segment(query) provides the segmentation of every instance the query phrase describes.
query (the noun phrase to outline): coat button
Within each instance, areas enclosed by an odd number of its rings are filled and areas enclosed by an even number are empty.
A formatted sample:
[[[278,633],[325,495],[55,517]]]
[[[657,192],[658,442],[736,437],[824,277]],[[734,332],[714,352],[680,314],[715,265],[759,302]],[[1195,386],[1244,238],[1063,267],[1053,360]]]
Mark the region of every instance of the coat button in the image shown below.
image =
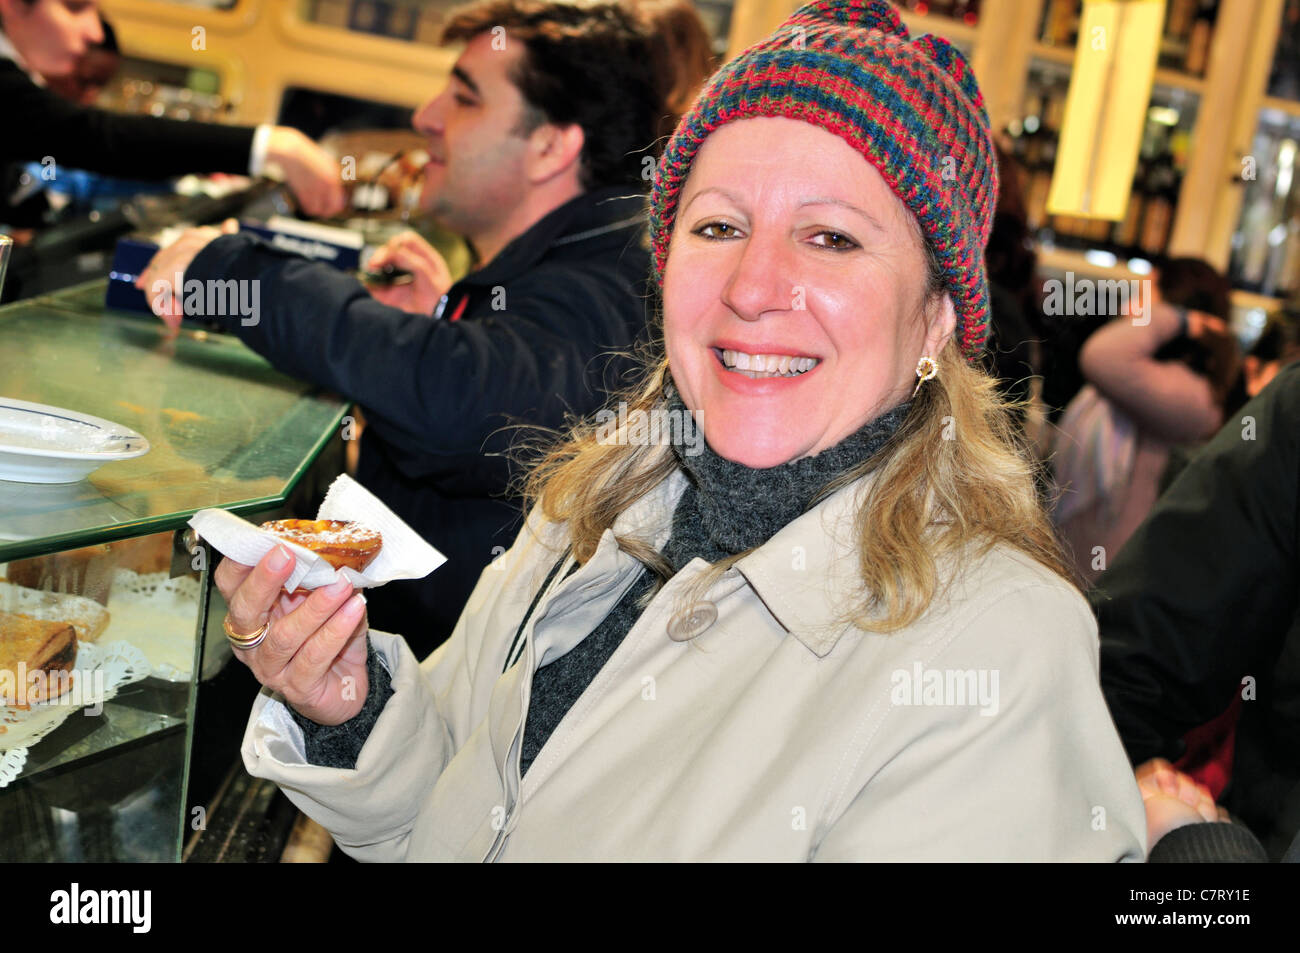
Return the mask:
[[[716,622],[718,615],[717,607],[712,602],[702,602],[696,604],[686,611],[675,616],[669,623],[668,632],[670,639],[679,642],[688,641],[700,635]]]

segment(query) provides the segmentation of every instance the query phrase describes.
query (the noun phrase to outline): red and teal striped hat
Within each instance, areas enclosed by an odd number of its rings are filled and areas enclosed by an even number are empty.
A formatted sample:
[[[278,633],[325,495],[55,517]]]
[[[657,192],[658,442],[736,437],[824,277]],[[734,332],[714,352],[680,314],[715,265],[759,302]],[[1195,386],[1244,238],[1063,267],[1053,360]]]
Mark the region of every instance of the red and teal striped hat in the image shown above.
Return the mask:
[[[819,0],[801,7],[773,35],[740,54],[713,76],[677,127],[657,167],[651,195],[651,234],[657,280],[661,282],[680,192],[703,141],[723,124],[746,118],[783,117],[809,122],[841,137],[869,161],[916,218],[938,255],[957,315],[956,335],[968,360],[976,358],[988,337],[990,307],[984,256],[997,195],[996,156],[982,96],[966,58],[943,39],[928,34],[913,40],[894,9],[883,0]]]

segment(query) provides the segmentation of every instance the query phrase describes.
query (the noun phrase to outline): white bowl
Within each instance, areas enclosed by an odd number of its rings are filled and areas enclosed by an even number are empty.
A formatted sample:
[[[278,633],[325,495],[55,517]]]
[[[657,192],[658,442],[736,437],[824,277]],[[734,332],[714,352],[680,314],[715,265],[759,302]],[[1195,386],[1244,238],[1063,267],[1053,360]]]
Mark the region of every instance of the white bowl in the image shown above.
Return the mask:
[[[106,463],[138,457],[150,451],[150,444],[143,436],[128,428],[104,419],[57,407],[0,397],[0,480],[28,483],[72,483],[82,479]]]

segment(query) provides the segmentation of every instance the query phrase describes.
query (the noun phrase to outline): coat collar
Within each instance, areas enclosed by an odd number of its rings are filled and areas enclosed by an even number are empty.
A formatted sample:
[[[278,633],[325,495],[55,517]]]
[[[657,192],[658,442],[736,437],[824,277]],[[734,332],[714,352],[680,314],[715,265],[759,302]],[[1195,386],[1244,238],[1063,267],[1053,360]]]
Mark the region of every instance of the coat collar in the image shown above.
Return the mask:
[[[817,657],[825,657],[852,624],[847,617],[864,594],[860,573],[860,555],[854,541],[856,513],[875,475],[869,475],[827,497],[782,528],[764,544],[741,559],[735,566],[779,623]],[[680,468],[618,517],[613,527],[614,535],[633,535],[653,541],[657,549],[666,544],[671,528],[672,513],[688,482]]]
[[[42,87],[46,85],[45,80],[33,70],[29,68],[15,46],[6,34],[0,29],[0,60],[10,60],[21,70],[37,85]]]
[[[530,270],[555,249],[572,246],[575,253],[582,254],[584,246],[618,234],[630,242],[637,231],[644,228],[646,220],[646,196],[628,187],[614,186],[585,192],[550,212],[513,240],[486,267],[469,272],[458,284],[463,287],[489,287],[502,284]]]

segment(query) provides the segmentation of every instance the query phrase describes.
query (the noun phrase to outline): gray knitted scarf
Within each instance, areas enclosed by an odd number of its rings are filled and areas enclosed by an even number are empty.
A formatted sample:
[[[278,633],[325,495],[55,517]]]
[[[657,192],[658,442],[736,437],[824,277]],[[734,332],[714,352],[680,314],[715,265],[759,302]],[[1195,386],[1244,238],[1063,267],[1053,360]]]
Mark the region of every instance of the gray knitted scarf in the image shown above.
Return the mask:
[[[673,448],[690,484],[674,511],[672,535],[663,553],[678,570],[697,555],[711,563],[762,545],[778,531],[807,510],[819,492],[834,480],[871,457],[887,443],[907,416],[911,401],[896,406],[823,452],[766,469],[753,469],[722,457],[701,441],[703,451],[691,456],[679,442]],[[687,409],[670,380],[665,389],[669,410],[685,413]]]
[[[818,454],[767,469],[753,469],[721,457],[704,443],[699,455],[687,454],[682,443],[673,447],[689,481],[673,513],[671,535],[662,552],[676,573],[697,556],[711,563],[762,545],[784,526],[803,513],[826,485],[869,458],[886,444],[904,420],[911,405],[906,401],[869,423],[834,446]],[[534,672],[521,755],[521,770],[526,773],[554,729],[612,655],[642,612],[641,600],[656,580],[645,570],[593,632],[564,655]],[[675,387],[669,381],[666,388],[668,410],[687,412]]]

